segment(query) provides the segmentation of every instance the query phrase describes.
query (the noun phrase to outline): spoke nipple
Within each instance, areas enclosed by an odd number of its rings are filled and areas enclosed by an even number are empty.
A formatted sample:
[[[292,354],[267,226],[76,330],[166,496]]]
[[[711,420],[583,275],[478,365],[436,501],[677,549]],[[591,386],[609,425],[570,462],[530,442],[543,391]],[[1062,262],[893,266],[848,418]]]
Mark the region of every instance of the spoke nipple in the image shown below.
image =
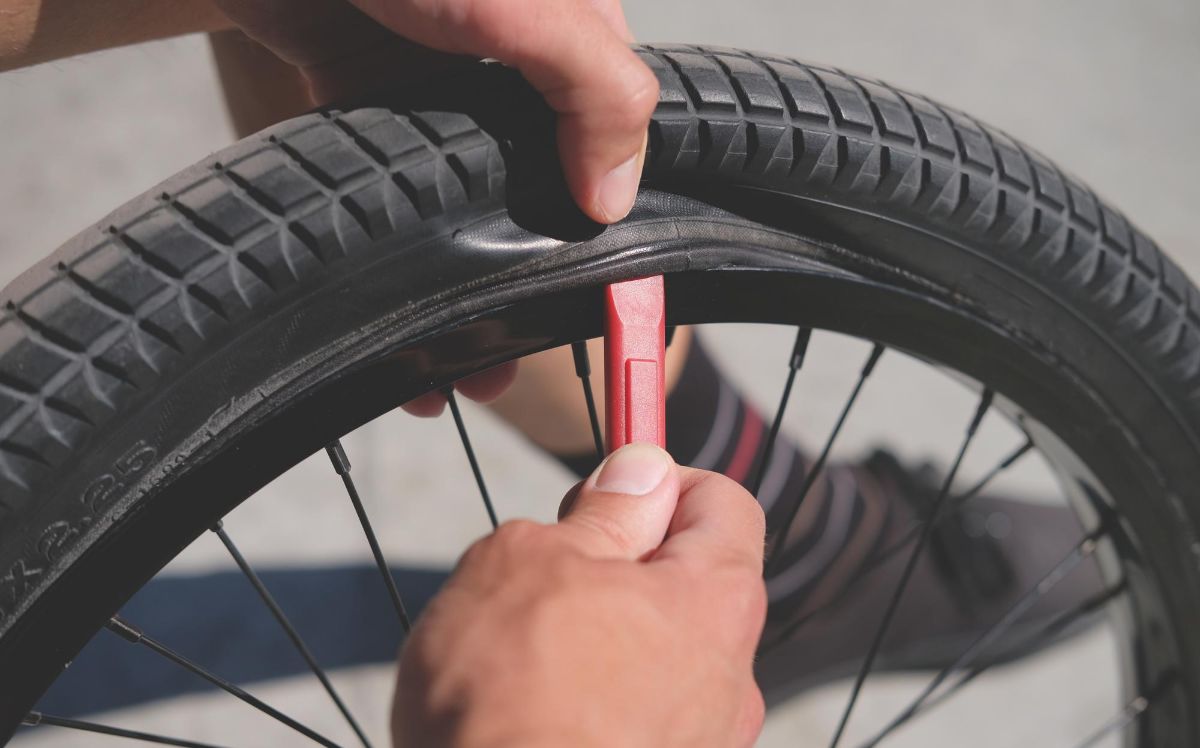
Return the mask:
[[[42,720],[42,713],[35,711],[30,711],[26,716],[22,718],[21,724],[24,726],[37,726],[41,724]]]
[[[882,355],[886,349],[882,344],[876,343],[871,354],[861,372],[861,378],[869,377],[872,373]]]
[[[222,532],[223,528],[223,520],[217,520],[210,528],[211,531],[218,534]]]
[[[994,395],[992,389],[985,389],[983,393],[977,410],[967,430],[968,437],[972,435],[976,432],[992,403]]]
[[[1028,437],[1021,447],[1010,455],[1001,463],[1000,468],[1005,469],[1012,466],[1016,461],[1033,449],[1035,445],[1031,437]]]
[[[580,378],[585,378],[591,375],[591,370],[586,341],[578,341],[571,344],[574,361],[575,373]]]
[[[812,328],[799,328],[789,363],[791,369],[797,370],[802,367],[811,338],[812,332]]]
[[[107,628],[128,641],[132,643],[140,643],[145,635],[138,628],[127,622],[118,616],[113,616],[107,624]]]
[[[341,476],[345,476],[349,474],[351,470],[351,464],[339,440],[327,445],[326,450],[329,457],[337,474]]]

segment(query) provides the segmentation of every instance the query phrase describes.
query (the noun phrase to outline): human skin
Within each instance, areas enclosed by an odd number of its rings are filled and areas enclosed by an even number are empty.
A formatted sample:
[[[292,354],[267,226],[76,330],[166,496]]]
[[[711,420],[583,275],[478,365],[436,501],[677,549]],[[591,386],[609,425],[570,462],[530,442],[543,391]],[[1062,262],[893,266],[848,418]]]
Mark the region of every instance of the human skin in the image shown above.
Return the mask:
[[[560,522],[554,526],[512,521],[471,547],[415,628],[401,656],[393,714],[395,745],[494,748],[513,746],[731,747],[752,745],[762,726],[763,704],[751,668],[767,605],[761,576],[764,523],[760,507],[742,487],[722,475],[676,466],[665,452],[649,444],[633,444],[620,449],[568,495]]]

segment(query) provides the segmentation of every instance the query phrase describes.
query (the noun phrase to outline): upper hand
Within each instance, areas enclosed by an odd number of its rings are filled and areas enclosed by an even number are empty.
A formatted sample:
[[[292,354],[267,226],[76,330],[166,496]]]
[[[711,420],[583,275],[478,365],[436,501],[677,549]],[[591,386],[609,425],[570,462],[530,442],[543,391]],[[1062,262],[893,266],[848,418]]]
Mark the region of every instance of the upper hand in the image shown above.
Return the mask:
[[[611,223],[623,218],[632,206],[641,172],[648,122],[658,100],[656,77],[628,46],[632,39],[619,0],[304,0],[214,0],[227,16],[250,36],[305,72],[317,104],[359,93],[393,77],[412,78],[458,62],[445,56],[434,61],[399,38],[451,55],[496,59],[518,69],[558,114],[558,146],[567,183],[580,208],[597,222]]]

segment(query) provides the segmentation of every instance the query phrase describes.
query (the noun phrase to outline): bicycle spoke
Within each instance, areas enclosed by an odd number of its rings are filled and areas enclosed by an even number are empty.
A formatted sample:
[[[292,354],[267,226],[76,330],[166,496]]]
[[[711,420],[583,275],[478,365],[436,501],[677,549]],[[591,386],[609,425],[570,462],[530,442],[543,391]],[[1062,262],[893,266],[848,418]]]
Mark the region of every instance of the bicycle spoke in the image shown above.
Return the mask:
[[[1140,696],[1130,701],[1118,714],[1113,717],[1094,733],[1078,744],[1077,748],[1090,748],[1111,734],[1124,729],[1135,721],[1146,711],[1150,703],[1147,698]]]
[[[219,521],[212,529],[226,548],[237,565],[285,633],[357,736],[365,748],[372,748],[365,733],[357,722],[308,647],[260,578],[246,560]]]
[[[797,374],[802,366],[812,334],[812,328],[800,327],[797,332],[788,365],[788,372],[778,405],[762,453],[762,458],[750,488],[750,493],[757,496],[768,468],[778,434]]]
[[[493,528],[497,528],[499,524],[497,516],[489,494],[478,462],[467,433],[463,419],[452,388],[448,387],[443,390],[447,399],[453,418],[488,515]]]
[[[909,557],[896,588],[891,598],[858,673],[849,699],[829,747],[836,748],[840,742],[864,684],[896,612],[907,585],[913,574],[924,549],[928,544],[953,481],[961,465],[967,450],[992,402],[993,392],[987,388],[983,393],[952,465],[933,504],[918,540]]]
[[[881,344],[875,344],[859,375],[856,383],[843,407],[835,424],[828,436],[818,457],[811,467],[800,490],[796,495],[773,539],[769,541],[766,561],[764,565],[764,574],[769,576],[781,556],[780,552],[786,541],[786,535],[827,461],[835,441],[844,425],[850,412],[858,398],[866,381],[870,377],[885,349]]]
[[[605,453],[599,418],[590,379],[591,370],[588,350],[586,341],[578,341],[571,344],[574,361],[575,372],[581,382],[598,460],[604,460]]]
[[[865,748],[871,748],[912,718],[925,706],[929,699],[954,672],[962,670],[997,641],[1005,633],[1040,599],[1051,591],[1073,570],[1096,551],[1099,533],[1090,533],[1077,544],[1033,587],[1014,602],[1000,618],[974,640],[955,660],[940,671],[899,715],[892,720],[873,738],[864,744]],[[956,690],[966,684],[964,680],[960,680],[951,687]]]
[[[841,592],[823,606],[804,614],[781,630],[771,641],[760,648],[760,653],[764,653],[785,640],[805,624],[825,612],[837,606],[840,601],[874,570],[895,556],[915,538],[921,529],[921,521],[916,521],[899,539],[881,551],[863,565],[847,583]],[[960,511],[969,500],[980,493],[992,480],[1032,450],[1034,446],[1032,440],[1027,439],[1021,446],[1009,453],[968,490],[948,500],[949,505],[943,514],[943,519]]]
[[[1125,591],[1124,582],[1085,601],[1073,610],[1061,613],[1044,626],[1022,641],[1005,651],[1015,656],[1024,651],[1032,651],[1051,641],[1068,627],[1080,619],[1094,612]],[[950,698],[955,693],[980,675],[986,672],[994,665],[1009,659],[1007,655],[1001,655],[992,662],[974,666],[968,670],[938,695],[925,703],[917,712],[919,714],[934,708]]]
[[[118,616],[114,616],[107,624],[107,628],[128,642],[141,645],[188,671],[196,675],[314,741],[328,748],[340,748],[337,744],[295,720],[263,702],[234,684],[214,674],[157,641],[145,635],[141,630],[125,621]]]
[[[397,585],[385,558],[351,475],[351,465],[347,455],[338,439],[326,447],[326,451],[335,470],[342,480],[365,535],[376,565],[384,582],[400,621],[403,632],[406,636],[411,631],[411,622],[401,598]]]
[[[970,488],[952,499],[952,509],[957,510],[960,505],[969,500],[979,493],[996,477],[1015,463],[1035,447],[1032,438],[1027,436],[1026,441],[1018,448],[1004,457],[1001,461],[984,475]]]
[[[30,712],[22,722],[23,726],[31,727],[42,726],[52,726],[108,735],[163,745],[179,746],[183,748],[220,748],[211,744],[187,740],[84,721],[58,717],[37,712]]]

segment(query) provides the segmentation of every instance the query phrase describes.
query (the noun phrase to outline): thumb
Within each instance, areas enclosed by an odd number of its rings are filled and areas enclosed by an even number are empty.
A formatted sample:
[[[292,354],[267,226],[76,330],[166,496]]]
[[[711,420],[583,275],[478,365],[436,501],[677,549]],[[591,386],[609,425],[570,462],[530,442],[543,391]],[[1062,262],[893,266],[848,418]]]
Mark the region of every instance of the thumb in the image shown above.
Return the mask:
[[[625,446],[611,454],[593,473],[564,499],[560,522],[563,527],[571,529],[584,550],[598,556],[632,560],[641,559],[657,549],[662,542],[674,513],[679,494],[679,476],[675,463],[668,453],[652,444],[636,443]]]
[[[628,45],[628,31],[622,14],[605,4],[576,0],[447,0],[421,3],[390,0],[351,0],[355,5],[398,33],[414,41],[446,52],[493,58],[518,69],[558,114],[557,138],[565,179],[577,203],[592,219],[608,224],[624,219],[634,203],[644,160],[648,124],[658,101],[658,78]]]

